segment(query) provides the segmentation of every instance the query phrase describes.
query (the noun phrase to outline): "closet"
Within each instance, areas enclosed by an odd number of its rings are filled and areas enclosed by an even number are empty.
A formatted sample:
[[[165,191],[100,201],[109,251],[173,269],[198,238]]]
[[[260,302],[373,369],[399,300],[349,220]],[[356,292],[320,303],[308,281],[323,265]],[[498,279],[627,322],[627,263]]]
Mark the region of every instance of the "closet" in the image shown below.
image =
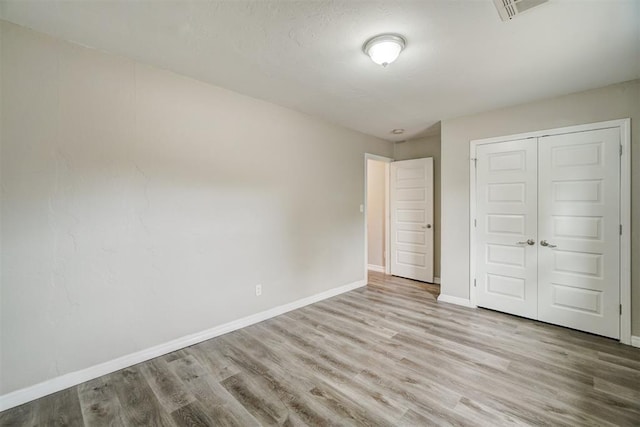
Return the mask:
[[[483,307],[614,338],[620,338],[620,306],[621,170],[621,127],[611,127],[600,129],[556,134],[475,145],[475,217],[473,222],[475,275],[474,280],[476,305]]]

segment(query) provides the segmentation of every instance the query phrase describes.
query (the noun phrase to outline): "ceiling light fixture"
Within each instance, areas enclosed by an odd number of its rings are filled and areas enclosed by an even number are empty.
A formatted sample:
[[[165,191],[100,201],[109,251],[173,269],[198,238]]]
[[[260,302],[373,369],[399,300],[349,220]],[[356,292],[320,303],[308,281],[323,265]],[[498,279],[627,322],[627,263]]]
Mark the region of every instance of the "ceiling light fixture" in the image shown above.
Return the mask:
[[[396,128],[391,131],[392,134],[396,135],[400,135],[404,133],[405,131],[405,129],[400,128]]]
[[[370,39],[363,45],[363,50],[371,59],[374,62],[385,67],[396,60],[406,44],[406,40],[402,36],[395,34],[381,34]]]

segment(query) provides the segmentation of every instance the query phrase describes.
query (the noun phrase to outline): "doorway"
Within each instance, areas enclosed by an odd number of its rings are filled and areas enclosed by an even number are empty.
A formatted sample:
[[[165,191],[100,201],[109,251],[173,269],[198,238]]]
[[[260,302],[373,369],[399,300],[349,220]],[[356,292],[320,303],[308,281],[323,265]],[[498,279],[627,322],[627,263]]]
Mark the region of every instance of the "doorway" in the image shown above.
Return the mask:
[[[433,284],[434,258],[434,230],[433,225],[434,211],[433,158],[419,158],[410,160],[396,161],[391,164],[389,184],[390,190],[390,219],[389,223],[390,231],[390,272],[394,275]]]
[[[365,275],[370,271],[378,272],[430,283],[434,282],[434,229],[433,225],[434,213],[434,166],[433,158],[421,158],[409,160],[395,161],[389,158],[365,154],[365,202],[362,211],[365,217]]]
[[[369,270],[389,275],[389,260],[387,255],[389,246],[389,172],[392,159],[384,157],[366,154],[365,159],[365,207],[364,211],[365,217],[365,278]]]

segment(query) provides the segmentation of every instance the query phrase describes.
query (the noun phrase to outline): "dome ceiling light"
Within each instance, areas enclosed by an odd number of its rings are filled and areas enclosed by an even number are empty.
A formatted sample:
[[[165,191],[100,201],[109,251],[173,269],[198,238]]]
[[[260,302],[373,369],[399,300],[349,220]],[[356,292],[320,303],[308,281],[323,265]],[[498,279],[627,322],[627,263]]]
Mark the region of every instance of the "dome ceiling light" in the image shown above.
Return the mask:
[[[371,59],[374,62],[385,67],[396,60],[406,44],[406,40],[402,36],[395,34],[381,34],[370,39],[363,45],[363,50]]]

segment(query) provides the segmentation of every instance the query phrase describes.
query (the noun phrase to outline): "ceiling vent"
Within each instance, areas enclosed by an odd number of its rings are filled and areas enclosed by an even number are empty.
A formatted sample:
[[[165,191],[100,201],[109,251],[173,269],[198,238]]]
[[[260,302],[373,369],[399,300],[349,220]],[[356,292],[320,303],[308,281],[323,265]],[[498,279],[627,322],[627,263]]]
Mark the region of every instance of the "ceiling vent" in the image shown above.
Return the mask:
[[[544,4],[550,0],[493,0],[496,7],[500,16],[503,21],[508,21],[520,14],[535,7]]]

